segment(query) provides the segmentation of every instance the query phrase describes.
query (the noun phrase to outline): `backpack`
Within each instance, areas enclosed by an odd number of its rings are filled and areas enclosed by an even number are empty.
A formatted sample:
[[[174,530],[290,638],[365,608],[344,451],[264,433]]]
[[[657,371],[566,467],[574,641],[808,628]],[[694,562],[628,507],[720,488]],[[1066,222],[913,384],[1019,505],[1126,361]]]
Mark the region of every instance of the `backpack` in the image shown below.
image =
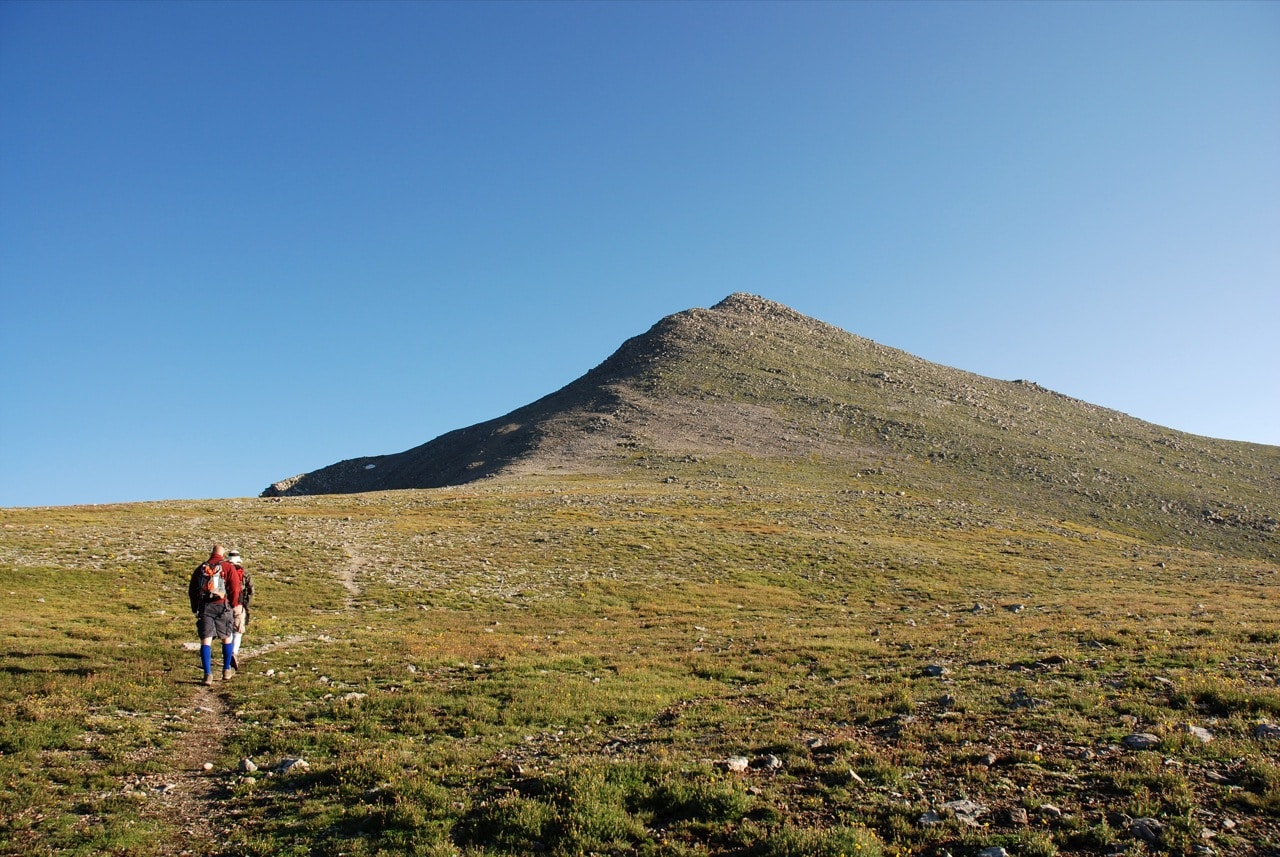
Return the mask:
[[[200,567],[203,577],[201,581],[201,591],[206,601],[214,601],[227,598],[226,580],[220,564],[211,564],[207,562]]]
[[[242,574],[240,605],[246,608],[250,607],[253,595],[253,584],[250,576],[242,567],[238,567]]]

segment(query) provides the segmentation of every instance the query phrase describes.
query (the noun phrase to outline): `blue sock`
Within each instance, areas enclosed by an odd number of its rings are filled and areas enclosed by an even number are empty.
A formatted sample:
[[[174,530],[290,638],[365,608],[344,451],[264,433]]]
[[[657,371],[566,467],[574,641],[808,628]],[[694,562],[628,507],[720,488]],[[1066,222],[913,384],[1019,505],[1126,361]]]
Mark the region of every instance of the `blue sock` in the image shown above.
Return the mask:
[[[231,644],[223,643],[222,651],[223,659],[223,669],[226,670],[231,668],[231,664],[233,652],[233,648]]]
[[[201,660],[204,673],[208,674],[212,672],[211,663],[212,658],[211,653],[211,645],[201,645]]]

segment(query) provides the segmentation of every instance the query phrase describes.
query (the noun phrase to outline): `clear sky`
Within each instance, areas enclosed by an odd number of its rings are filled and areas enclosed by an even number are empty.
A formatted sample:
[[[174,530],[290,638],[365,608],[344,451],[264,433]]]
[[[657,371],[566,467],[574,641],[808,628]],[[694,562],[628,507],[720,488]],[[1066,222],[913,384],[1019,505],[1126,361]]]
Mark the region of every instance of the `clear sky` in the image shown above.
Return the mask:
[[[1280,3],[809,3],[2,2],[0,14],[0,507],[255,495],[273,481],[352,457],[397,452],[535,400],[581,375],[665,315],[748,291],[922,358],[993,377],[1020,378],[1181,431],[1280,445]]]

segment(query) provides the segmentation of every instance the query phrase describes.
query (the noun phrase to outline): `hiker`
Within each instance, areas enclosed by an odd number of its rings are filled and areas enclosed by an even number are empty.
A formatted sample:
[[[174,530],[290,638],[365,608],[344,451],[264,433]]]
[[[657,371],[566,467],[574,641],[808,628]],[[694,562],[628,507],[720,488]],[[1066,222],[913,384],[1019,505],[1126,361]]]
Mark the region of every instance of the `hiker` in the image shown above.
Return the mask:
[[[189,585],[189,595],[192,611],[197,620],[197,634],[201,641],[201,660],[204,672],[204,685],[213,685],[212,656],[212,641],[215,635],[222,640],[223,680],[230,680],[236,673],[232,665],[234,617],[232,607],[240,598],[240,580],[235,571],[235,566],[226,560],[223,546],[214,544],[208,559],[194,570]]]
[[[235,575],[239,580],[239,597],[237,602],[233,602],[233,634],[231,666],[233,670],[239,671],[238,653],[241,647],[242,639],[249,622],[249,610],[253,593],[253,585],[250,575],[245,571],[240,553],[233,549],[227,555],[227,559],[235,568]]]

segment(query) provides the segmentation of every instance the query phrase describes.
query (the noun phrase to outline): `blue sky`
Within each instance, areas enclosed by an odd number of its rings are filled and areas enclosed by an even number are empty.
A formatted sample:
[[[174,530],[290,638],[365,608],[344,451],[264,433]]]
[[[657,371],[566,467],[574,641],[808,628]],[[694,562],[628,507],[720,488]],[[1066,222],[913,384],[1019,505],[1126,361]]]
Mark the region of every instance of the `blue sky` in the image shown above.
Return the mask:
[[[1002,379],[1023,378],[1176,430],[1280,445],[1280,3],[130,3],[4,2],[0,10],[0,507],[254,495],[272,481],[351,457],[396,452],[527,403],[570,382],[665,315],[747,291],[932,361]]]

